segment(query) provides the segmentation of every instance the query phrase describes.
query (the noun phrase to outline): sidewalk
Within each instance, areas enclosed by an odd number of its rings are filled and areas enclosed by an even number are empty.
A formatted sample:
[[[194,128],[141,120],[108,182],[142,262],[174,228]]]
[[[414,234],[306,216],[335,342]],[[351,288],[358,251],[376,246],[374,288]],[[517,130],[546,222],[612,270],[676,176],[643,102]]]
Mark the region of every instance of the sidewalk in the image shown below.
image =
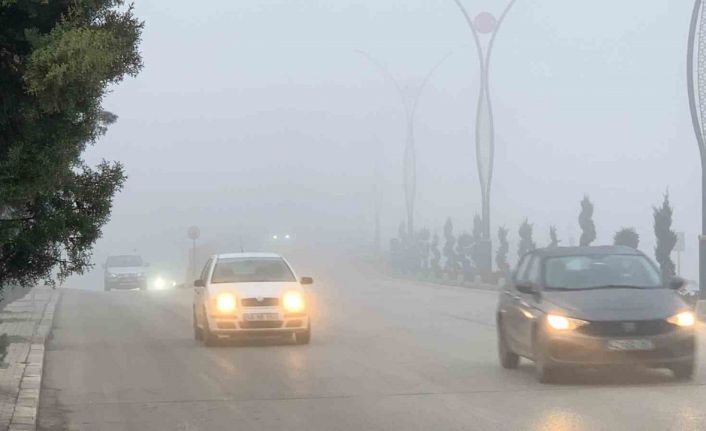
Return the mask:
[[[36,287],[23,296],[7,305],[0,313],[0,334],[8,333],[10,344],[5,361],[5,367],[0,368],[0,430],[18,431],[23,430],[35,430],[40,388],[44,357],[44,345],[51,329],[56,303],[60,295],[59,291],[44,287]]]

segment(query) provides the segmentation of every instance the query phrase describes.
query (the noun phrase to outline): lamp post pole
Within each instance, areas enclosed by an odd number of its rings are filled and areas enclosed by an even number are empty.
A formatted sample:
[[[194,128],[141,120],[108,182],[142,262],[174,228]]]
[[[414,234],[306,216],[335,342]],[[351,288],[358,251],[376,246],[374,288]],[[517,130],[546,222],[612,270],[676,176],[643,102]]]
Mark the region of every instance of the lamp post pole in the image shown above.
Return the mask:
[[[404,183],[407,223],[407,230],[409,238],[414,238],[414,216],[417,180],[416,175],[416,150],[414,136],[414,125],[418,103],[421,94],[436,69],[449,57],[451,53],[449,53],[440,60],[426,75],[412,97],[411,101],[406,98],[402,88],[394,77],[385,67],[369,54],[360,50],[355,51],[360,54],[370,61],[387,80],[392,83],[397,91],[402,106],[405,113],[406,125],[406,141],[404,149],[403,170],[404,168]]]
[[[687,60],[687,79],[689,102],[692,122],[701,158],[702,178],[701,198],[702,202],[702,226],[699,238],[699,301],[697,308],[702,315],[706,308],[706,194],[706,149],[705,140],[706,130],[705,125],[706,121],[706,10],[703,6],[703,0],[695,0],[692,14],[688,41]]]
[[[480,88],[477,106],[475,136],[477,164],[482,196],[482,239],[483,261],[478,263],[480,268],[487,271],[492,270],[492,252],[490,211],[491,185],[493,173],[495,138],[493,115],[489,86],[489,78],[490,62],[495,40],[502,23],[516,0],[511,0],[498,19],[488,12],[479,13],[473,20],[460,0],[454,0],[464,17],[471,31],[476,46],[480,70]],[[481,41],[481,35],[490,35],[485,50]]]

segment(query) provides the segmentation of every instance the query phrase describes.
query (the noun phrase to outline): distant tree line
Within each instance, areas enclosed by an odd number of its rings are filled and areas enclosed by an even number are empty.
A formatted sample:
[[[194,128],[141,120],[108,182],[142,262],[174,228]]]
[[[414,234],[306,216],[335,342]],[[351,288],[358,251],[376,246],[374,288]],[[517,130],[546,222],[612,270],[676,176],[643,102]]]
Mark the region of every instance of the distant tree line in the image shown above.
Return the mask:
[[[443,240],[436,231],[433,235],[429,229],[421,229],[412,236],[409,235],[404,223],[400,224],[397,237],[390,241],[390,262],[393,270],[402,275],[419,277],[425,279],[444,280],[456,282],[472,282],[479,276],[486,282],[496,282],[498,278],[508,278],[512,269],[507,257],[510,251],[509,240],[510,230],[504,226],[498,227],[495,257],[496,271],[490,273],[484,272],[479,269],[482,258],[482,218],[477,214],[473,220],[471,233],[465,232],[455,233],[452,218],[447,218],[442,230]],[[654,230],[656,238],[655,257],[664,276],[675,275],[675,266],[671,258],[671,254],[677,242],[677,236],[672,227],[672,210],[668,193],[664,195],[662,205],[653,207]],[[581,201],[578,222],[581,229],[580,246],[591,246],[597,238],[595,223],[593,219],[594,205],[586,194]],[[533,236],[534,225],[526,218],[518,227],[518,259],[538,247]],[[624,227],[613,235],[613,244],[638,249],[640,239],[639,235],[633,227]],[[562,242],[558,235],[556,226],[551,225],[548,231],[547,248],[559,247]]]

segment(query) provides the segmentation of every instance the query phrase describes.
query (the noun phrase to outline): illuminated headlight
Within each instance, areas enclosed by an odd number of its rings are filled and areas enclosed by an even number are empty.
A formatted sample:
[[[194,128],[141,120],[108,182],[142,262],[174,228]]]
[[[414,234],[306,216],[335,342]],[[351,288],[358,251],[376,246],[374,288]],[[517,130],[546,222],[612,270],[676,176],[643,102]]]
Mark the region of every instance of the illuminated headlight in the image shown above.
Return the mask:
[[[564,331],[573,330],[585,325],[589,323],[589,322],[583,320],[566,317],[564,316],[549,314],[547,317],[547,322],[549,326],[553,329],[560,331]]]
[[[283,307],[286,312],[295,313],[303,312],[305,308],[305,303],[304,298],[301,292],[295,291],[291,291],[284,294],[282,302]]]
[[[231,314],[235,312],[236,308],[236,299],[234,295],[229,293],[222,293],[217,296],[216,301],[216,309],[219,313],[224,314]]]
[[[667,322],[680,327],[691,327],[695,325],[696,319],[694,313],[690,311],[685,311],[671,317],[667,319]]]
[[[153,284],[156,289],[160,290],[165,288],[167,284],[164,278],[160,277],[158,277],[154,280]]]

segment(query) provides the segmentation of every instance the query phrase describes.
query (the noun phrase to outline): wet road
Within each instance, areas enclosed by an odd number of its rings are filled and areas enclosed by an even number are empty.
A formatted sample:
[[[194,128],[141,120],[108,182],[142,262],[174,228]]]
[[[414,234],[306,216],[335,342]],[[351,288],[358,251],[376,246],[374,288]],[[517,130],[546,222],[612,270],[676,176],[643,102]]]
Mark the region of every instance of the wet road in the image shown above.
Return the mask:
[[[301,261],[298,266],[302,275],[313,275],[317,283],[311,288],[316,298],[312,344],[307,346],[265,341],[206,348],[191,339],[191,290],[164,292],[110,292],[65,290],[57,312],[52,340],[48,347],[39,421],[41,430],[106,430],[407,430],[706,430],[706,368],[702,367],[692,383],[673,382],[668,372],[648,370],[629,372],[584,372],[559,385],[541,385],[536,382],[530,364],[525,361],[519,370],[507,371],[497,366],[493,317],[496,293],[392,280],[370,275],[351,267]]]

